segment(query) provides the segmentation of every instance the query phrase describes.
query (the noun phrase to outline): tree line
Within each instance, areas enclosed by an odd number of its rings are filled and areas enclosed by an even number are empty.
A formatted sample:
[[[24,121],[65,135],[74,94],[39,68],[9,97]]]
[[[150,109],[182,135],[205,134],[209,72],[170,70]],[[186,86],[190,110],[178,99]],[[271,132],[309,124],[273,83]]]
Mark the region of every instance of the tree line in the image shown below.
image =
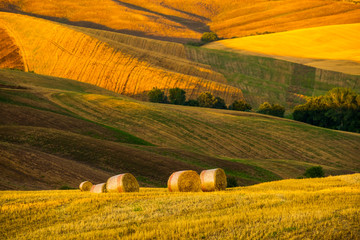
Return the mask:
[[[231,105],[227,106],[224,99],[220,97],[216,96],[209,92],[204,92],[199,95],[197,99],[186,100],[186,93],[183,89],[177,88],[169,89],[169,96],[165,95],[164,91],[158,88],[154,88],[148,93],[149,101],[151,102],[162,103],[166,103],[170,104],[192,106],[210,108],[222,109],[226,109],[240,111],[252,111],[252,106],[243,99],[235,100]],[[284,117],[285,109],[284,107],[278,104],[271,104],[267,102],[261,104],[257,112],[281,117]]]
[[[306,103],[295,107],[293,113],[293,119],[299,121],[322,127],[340,130],[356,132],[360,132],[360,94],[348,88],[334,88],[326,93],[325,95],[314,97],[308,97]]]
[[[334,88],[322,96],[310,97],[306,97],[306,103],[297,105],[289,117],[295,120],[322,127],[340,130],[356,132],[360,132],[360,94],[348,88]],[[186,100],[186,93],[183,89],[177,88],[169,89],[169,94],[167,97],[162,89],[154,88],[148,93],[149,99],[152,102],[201,107],[233,110],[242,111],[252,111],[252,106],[243,99],[236,100],[228,106],[225,103],[224,99],[215,96],[209,92],[204,92],[199,95],[197,99]],[[285,107],[279,104],[270,104],[269,102],[265,102],[258,107],[257,113],[266,114],[280,117],[284,117]]]

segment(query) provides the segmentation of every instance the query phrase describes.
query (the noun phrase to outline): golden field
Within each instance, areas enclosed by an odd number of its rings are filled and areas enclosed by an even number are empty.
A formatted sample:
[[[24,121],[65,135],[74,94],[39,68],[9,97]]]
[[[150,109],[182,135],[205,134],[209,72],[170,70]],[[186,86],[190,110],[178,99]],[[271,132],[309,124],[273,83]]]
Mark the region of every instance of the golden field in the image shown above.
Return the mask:
[[[228,106],[235,100],[246,99],[255,109],[264,101],[285,105],[287,113],[308,96],[317,96],[335,87],[351,87],[357,92],[360,88],[360,48],[358,37],[360,30],[360,1],[313,0],[309,1],[227,0],[76,0],[41,1],[37,0],[0,0],[0,239],[335,239],[360,239],[360,134],[326,129],[287,119],[257,113],[153,103],[139,100],[148,100],[147,93],[156,86],[168,93],[170,88],[178,87],[185,90],[187,99],[195,99],[205,90],[224,99]],[[216,168],[223,169],[233,187],[220,192],[172,193],[165,188],[170,174],[183,170],[202,171]],[[97,184],[121,173],[133,173],[140,186],[140,192],[95,194],[78,190],[80,182],[87,180]],[[198,41],[204,32],[215,31],[223,40],[200,47],[188,42]],[[326,178],[301,179],[307,169],[316,166],[323,167]]]
[[[204,47],[212,49],[219,49],[238,52],[251,52],[255,54],[261,54],[275,58],[296,62],[319,68],[360,75],[360,43],[358,39],[360,31],[360,23],[352,24],[334,25],[296,30],[278,33],[238,38],[219,41],[208,44]]]
[[[46,20],[15,14],[1,12],[0,17],[0,24],[20,47],[25,69],[47,75],[67,78],[89,83],[126,95],[144,97],[148,91],[155,87],[162,89],[177,87],[187,90],[188,98],[196,98],[202,91],[210,91],[223,98],[229,103],[243,97],[240,89],[223,84],[225,80],[223,76],[212,71],[209,66],[193,63],[184,59],[160,54],[155,51],[145,51],[140,47],[135,49],[125,44],[109,39],[109,35],[104,37],[99,32],[98,37],[102,37],[103,41],[82,32],[78,28],[72,29],[63,25]],[[179,44],[180,50],[184,51],[184,46]],[[153,45],[159,44],[156,40]],[[165,46],[169,44],[164,42]]]
[[[154,87],[162,89],[167,93],[169,88],[178,87],[185,89],[188,99],[195,99],[201,92],[210,91],[216,96],[223,97],[228,105],[236,100],[245,98],[255,109],[264,101],[277,102],[285,106],[288,110],[303,101],[299,96],[311,96],[323,93],[334,87],[350,87],[358,90],[360,78],[356,75],[359,71],[360,64],[353,61],[351,51],[356,50],[357,29],[346,28],[342,29],[342,25],[325,27],[319,29],[330,29],[323,33],[319,32],[313,35],[327,39],[333,33],[340,40],[326,44],[313,53],[338,52],[339,43],[348,44],[347,52],[340,53],[351,59],[310,59],[297,57],[281,56],[285,61],[259,56],[252,56],[241,53],[199,48],[174,42],[162,41],[119,33],[107,28],[103,30],[74,26],[73,22],[57,23],[57,19],[43,20],[41,15],[28,16],[24,13],[19,14],[0,12],[0,25],[1,43],[8,47],[0,49],[0,67],[21,69],[51,76],[67,78],[89,83],[142,100],[147,100],[147,92]],[[52,2],[40,2],[30,6],[23,0],[21,7],[30,7],[45,4],[43,10],[49,10]],[[346,13],[351,13],[357,9],[357,5],[339,2],[326,2],[325,6],[333,4],[344,4],[352,9]],[[185,14],[173,9],[181,9],[181,3],[173,6],[172,11]],[[213,14],[220,8],[205,7]],[[318,39],[310,38],[309,43],[316,46]],[[315,68],[290,62],[295,61],[317,67]],[[348,37],[341,40],[341,34],[346,34],[349,29]],[[97,28],[93,25],[75,24]],[[349,24],[343,26],[356,26],[356,24]],[[307,29],[297,30],[306,33]],[[13,5],[16,9],[17,3],[13,1]],[[297,42],[301,42],[299,33]],[[342,56],[332,54],[334,58]],[[170,6],[162,3],[161,7]],[[334,70],[340,73],[327,70]]]
[[[93,0],[89,5],[87,0],[72,1],[68,0],[53,1],[27,0],[0,0],[0,8],[10,11],[23,13],[81,26],[110,30],[139,36],[143,36],[165,40],[183,42],[199,39],[203,32],[214,31],[221,37],[227,38],[247,36],[253,34],[268,32],[279,32],[297,29],[337,24],[356,23],[360,22],[360,6],[348,1],[321,0],[303,1],[294,1],[288,0],[272,1],[258,0],[254,1],[244,0],[211,0],[205,1],[181,0],[153,0],[149,1],[133,0]]]
[[[89,83],[123,94],[147,101],[147,92],[154,87],[164,89],[166,94],[169,88],[178,87],[185,89],[188,99],[195,99],[201,92],[210,91],[215,95],[224,98],[227,104],[231,104],[235,100],[245,98],[255,108],[265,101],[277,102],[282,104],[288,109],[301,101],[299,95],[311,96],[323,93],[334,87],[350,87],[357,89],[360,76],[339,73],[278,60],[274,59],[188,46],[177,43],[161,41],[113,32],[66,25],[32,17],[2,12],[0,18],[1,42],[8,47],[0,49],[0,67],[21,69],[51,76],[68,78]]]
[[[0,233],[3,239],[152,239],[294,239],[359,239],[360,233],[359,223],[360,219],[360,174],[313,179],[287,180],[260,184],[248,187],[231,188],[221,192],[199,193],[169,193],[165,188],[141,188],[139,193],[130,193],[122,194],[116,193],[94,194],[77,190],[59,191],[3,191],[0,195],[0,222],[2,226]]]

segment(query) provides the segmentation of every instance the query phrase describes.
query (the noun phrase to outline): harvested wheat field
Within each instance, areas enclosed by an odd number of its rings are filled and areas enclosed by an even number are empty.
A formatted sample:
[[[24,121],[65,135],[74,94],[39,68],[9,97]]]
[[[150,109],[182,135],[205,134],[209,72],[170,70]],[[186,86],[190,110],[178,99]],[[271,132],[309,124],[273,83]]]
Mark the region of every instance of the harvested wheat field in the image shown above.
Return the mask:
[[[109,39],[102,41],[97,38],[82,32],[79,28],[69,28],[68,26],[37,18],[16,14],[0,12],[0,24],[6,28],[22,49],[23,59],[28,70],[45,75],[67,78],[89,83],[122,94],[147,98],[147,92],[156,87],[163,89],[178,87],[186,90],[188,98],[196,98],[201,92],[210,91],[223,98],[229,103],[236,99],[242,99],[242,93],[240,89],[224,84],[225,80],[222,75],[214,72],[207,66],[199,64],[193,64],[186,60],[179,60],[176,56],[169,60],[163,55],[152,52],[148,53],[141,49],[133,49],[127,45]]]
[[[131,0],[116,1],[112,0],[95,0],[88,4],[86,0],[71,1],[67,0],[54,1],[26,0],[1,0],[0,9],[32,15],[74,25],[121,32],[128,34],[172,41],[183,42],[198,40],[203,32],[214,31],[224,38],[239,37],[268,32],[279,32],[297,29],[328,25],[352,23],[360,23],[360,5],[347,1],[321,0],[303,1],[292,1],[288,0],[272,1],[258,0],[254,1],[242,0],[235,1],[227,0],[211,0],[206,2],[199,0],[155,0],[151,1]]]
[[[45,239],[49,238],[62,239],[78,238],[85,239],[113,239],[117,238],[126,239],[204,239],[289,239],[293,238],[306,239],[358,239],[360,232],[359,222],[360,210],[359,206],[360,196],[360,174],[355,174],[323,178],[295,180],[286,180],[261,184],[248,187],[233,188],[218,192],[176,193],[170,193],[164,188],[141,188],[139,193],[118,194],[114,193],[100,194],[96,195],[78,190],[60,191],[29,191],[25,192],[4,191],[0,196],[1,213],[0,218],[2,225],[0,232],[4,239]]]
[[[351,73],[356,73],[359,68],[355,61],[349,60],[310,60],[316,68],[268,58],[236,54],[230,55],[226,52],[192,47],[173,42],[161,41],[133,36],[115,32],[81,27],[62,24],[33,17],[1,12],[0,17],[0,24],[8,37],[4,38],[4,44],[11,46],[15,49],[9,54],[5,50],[3,61],[6,68],[19,68],[19,64],[26,70],[42,74],[68,78],[89,83],[123,94],[147,101],[147,92],[156,87],[164,89],[166,94],[169,88],[179,87],[185,90],[188,98],[195,99],[201,92],[210,91],[215,95],[224,98],[227,104],[231,104],[235,100],[244,98],[255,107],[266,101],[278,102],[284,105],[289,109],[301,101],[298,95],[312,96],[338,86],[358,88],[359,78],[357,76],[324,70],[320,68]]]
[[[311,28],[303,29],[271,34],[238,38],[220,41],[208,44],[204,47],[212,49],[219,49],[243,53],[258,54],[299,63],[315,67],[341,72],[360,75],[360,43],[358,37],[360,33],[360,23],[352,24],[335,25]]]

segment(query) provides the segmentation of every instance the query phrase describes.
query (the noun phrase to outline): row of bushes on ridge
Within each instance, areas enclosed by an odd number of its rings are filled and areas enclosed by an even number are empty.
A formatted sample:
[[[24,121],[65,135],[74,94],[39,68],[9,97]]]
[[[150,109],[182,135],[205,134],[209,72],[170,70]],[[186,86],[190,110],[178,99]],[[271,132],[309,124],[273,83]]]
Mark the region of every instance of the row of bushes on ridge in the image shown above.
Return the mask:
[[[299,105],[294,108],[293,116],[294,120],[300,121],[314,125],[334,129],[356,132],[360,132],[360,94],[348,88],[334,88],[324,95],[316,97],[308,97],[306,104]]]
[[[150,102],[163,103],[168,103],[178,105],[194,106],[201,107],[221,109],[225,109],[241,111],[249,111],[252,109],[251,105],[244,100],[243,99],[234,101],[232,104],[227,107],[223,98],[213,96],[211,92],[204,92],[199,95],[197,99],[186,100],[186,93],[183,89],[175,88],[169,89],[169,94],[167,97],[162,89],[154,88],[148,93],[149,100]],[[282,117],[284,116],[285,108],[278,104],[271,104],[266,102],[259,106],[259,110],[256,112]]]

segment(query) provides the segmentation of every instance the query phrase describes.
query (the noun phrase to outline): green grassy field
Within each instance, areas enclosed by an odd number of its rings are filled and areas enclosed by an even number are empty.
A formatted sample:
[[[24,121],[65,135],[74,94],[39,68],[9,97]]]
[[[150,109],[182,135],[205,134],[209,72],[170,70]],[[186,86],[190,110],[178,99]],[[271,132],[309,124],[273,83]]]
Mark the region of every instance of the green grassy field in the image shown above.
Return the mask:
[[[0,233],[3,239],[156,239],[311,239],[359,239],[360,233],[359,221],[360,211],[359,205],[360,197],[360,174],[355,174],[317,179],[286,180],[239,188],[231,188],[221,192],[203,193],[170,193],[164,188],[141,188],[139,193],[110,193],[96,194],[74,190],[52,191],[3,191],[0,195],[0,222],[2,226]]]
[[[260,114],[142,102],[87,84],[65,79],[49,77],[20,71],[0,70],[0,103],[2,110],[2,117],[0,121],[0,144],[2,159],[3,170],[1,189],[52,189],[67,186],[75,187],[84,179],[99,182],[114,174],[122,172],[131,172],[138,178],[142,186],[165,186],[167,179],[173,171],[191,169],[198,171],[218,167],[224,168],[228,175],[235,177],[240,185],[247,185],[284,178],[295,178],[301,176],[307,168],[320,165],[325,169],[326,174],[345,174],[359,171],[360,163],[358,158],[360,138],[359,134],[349,133],[324,129],[293,121]],[[50,164],[50,170],[40,166]],[[70,171],[62,177],[62,171]],[[22,176],[26,176],[27,181],[23,181]]]

